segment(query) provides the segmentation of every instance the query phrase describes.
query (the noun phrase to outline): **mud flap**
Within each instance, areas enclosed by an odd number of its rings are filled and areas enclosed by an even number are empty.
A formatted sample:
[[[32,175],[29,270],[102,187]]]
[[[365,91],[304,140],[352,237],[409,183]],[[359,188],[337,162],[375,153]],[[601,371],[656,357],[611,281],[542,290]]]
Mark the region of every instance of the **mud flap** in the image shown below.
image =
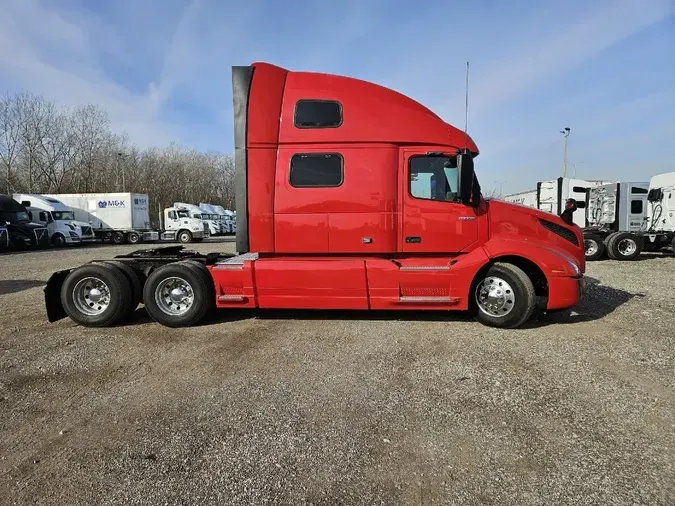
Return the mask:
[[[62,286],[66,278],[72,269],[57,271],[51,275],[44,289],[44,295],[47,318],[50,323],[64,318],[67,316],[61,303],[60,294]]]

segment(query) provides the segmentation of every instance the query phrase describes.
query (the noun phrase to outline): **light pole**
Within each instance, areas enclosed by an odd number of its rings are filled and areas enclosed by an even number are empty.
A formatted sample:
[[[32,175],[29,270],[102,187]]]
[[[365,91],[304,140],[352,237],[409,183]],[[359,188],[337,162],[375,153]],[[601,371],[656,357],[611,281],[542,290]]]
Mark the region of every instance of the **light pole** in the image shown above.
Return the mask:
[[[122,187],[123,185],[122,191],[125,192],[125,168],[123,162],[122,165]],[[125,156],[124,153],[120,152],[117,153],[118,157],[117,159],[118,161],[118,171],[122,159],[126,157]]]
[[[500,190],[499,193],[499,197],[502,198],[503,196],[503,183],[507,181],[500,180],[496,180],[492,182],[494,183],[498,183],[500,186],[499,185]]]
[[[563,134],[563,135],[565,139],[564,144],[564,160],[563,177],[566,177],[567,173],[567,160],[568,142],[568,138],[570,134],[571,129],[569,127],[565,127],[564,129],[559,132]]]

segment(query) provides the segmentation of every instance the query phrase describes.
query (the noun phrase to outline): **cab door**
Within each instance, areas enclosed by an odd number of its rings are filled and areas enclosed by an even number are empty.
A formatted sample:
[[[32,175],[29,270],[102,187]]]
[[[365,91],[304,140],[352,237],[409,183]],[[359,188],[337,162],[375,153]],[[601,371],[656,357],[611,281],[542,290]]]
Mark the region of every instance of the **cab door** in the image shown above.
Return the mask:
[[[401,187],[403,207],[402,219],[402,251],[408,253],[451,253],[463,251],[479,240],[479,221],[476,209],[461,203],[458,188],[459,179],[456,158],[446,147],[437,149],[425,147],[424,149],[403,149],[401,176]]]

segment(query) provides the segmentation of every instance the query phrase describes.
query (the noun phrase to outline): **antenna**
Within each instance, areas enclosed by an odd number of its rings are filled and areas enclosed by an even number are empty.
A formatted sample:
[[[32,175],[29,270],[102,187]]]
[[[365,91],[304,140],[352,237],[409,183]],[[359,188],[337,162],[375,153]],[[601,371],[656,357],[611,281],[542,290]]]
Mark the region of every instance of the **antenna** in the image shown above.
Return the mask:
[[[469,77],[469,63],[467,60],[466,65],[466,76],[465,99],[465,121],[464,134],[465,148],[466,150],[467,142],[468,118],[468,99]]]

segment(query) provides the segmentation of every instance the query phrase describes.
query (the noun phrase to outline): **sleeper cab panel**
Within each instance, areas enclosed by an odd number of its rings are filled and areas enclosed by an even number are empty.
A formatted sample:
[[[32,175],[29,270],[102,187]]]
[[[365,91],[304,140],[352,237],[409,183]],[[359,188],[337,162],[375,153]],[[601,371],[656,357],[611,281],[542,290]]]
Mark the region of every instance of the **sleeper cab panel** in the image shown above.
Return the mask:
[[[363,260],[341,259],[294,259],[273,258],[269,259],[260,259],[255,262],[255,276],[258,304],[259,308],[334,309],[368,309],[368,297],[366,281],[365,264]]]
[[[328,246],[330,253],[385,253],[396,252],[397,245],[396,234],[396,215],[392,213],[349,213],[339,214],[328,215],[328,222],[329,226],[328,233],[329,242]]]
[[[276,148],[249,148],[248,153],[248,174],[247,183],[249,246],[250,251],[262,253],[274,252],[274,187],[276,152]]]
[[[275,252],[280,253],[323,253],[328,252],[329,243],[328,232],[328,214],[293,214],[277,215],[274,217]]]
[[[274,200],[274,215],[275,245],[277,253],[321,253],[334,252],[347,253],[374,252],[383,253],[396,251],[395,222],[398,150],[389,146],[344,147],[330,146],[319,148],[315,146],[279,147]],[[340,185],[331,187],[293,187],[290,183],[291,158],[297,153],[339,152],[343,161],[343,177]]]

